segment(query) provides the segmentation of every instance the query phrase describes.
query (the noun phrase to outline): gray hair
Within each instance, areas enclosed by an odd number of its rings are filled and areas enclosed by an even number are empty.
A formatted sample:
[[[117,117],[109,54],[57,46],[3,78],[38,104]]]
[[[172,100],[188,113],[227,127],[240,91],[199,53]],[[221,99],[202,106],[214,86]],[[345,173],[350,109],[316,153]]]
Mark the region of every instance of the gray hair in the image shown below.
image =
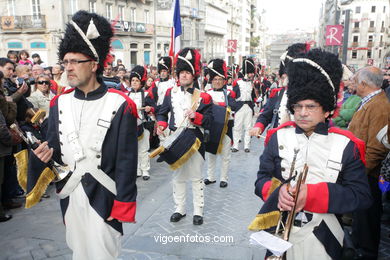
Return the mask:
[[[380,69],[373,67],[368,67],[360,69],[356,74],[355,77],[357,81],[358,85],[364,82],[370,86],[376,88],[381,88],[383,80],[384,75],[382,71]]]

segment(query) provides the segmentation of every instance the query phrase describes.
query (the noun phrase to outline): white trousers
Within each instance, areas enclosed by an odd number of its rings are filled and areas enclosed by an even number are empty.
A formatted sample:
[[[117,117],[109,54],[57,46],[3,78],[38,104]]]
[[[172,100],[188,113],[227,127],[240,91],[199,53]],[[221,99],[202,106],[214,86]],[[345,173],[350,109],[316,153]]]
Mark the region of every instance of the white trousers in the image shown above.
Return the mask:
[[[220,181],[224,181],[227,182],[228,180],[228,171],[230,163],[231,155],[231,140],[229,136],[225,135],[222,141],[222,150],[220,154],[215,155],[211,153],[207,153],[208,164],[207,173],[207,179],[211,181],[215,181],[216,180],[215,176],[215,172],[217,157],[221,158],[221,160]]]
[[[137,172],[137,176],[149,176],[150,164],[149,152],[148,152],[150,145],[149,141],[150,133],[147,129],[144,129],[144,131],[142,139],[138,140],[138,161]]]
[[[251,128],[252,124],[252,111],[248,104],[244,104],[235,114],[234,120],[233,135],[233,142],[234,140],[233,148],[238,149],[239,144],[239,140],[241,140],[242,134],[242,130],[244,127],[244,149],[249,149],[250,147],[250,136],[249,132]]]
[[[199,152],[195,152],[191,157],[184,165],[174,172],[173,183],[173,197],[175,205],[175,212],[182,214],[186,214],[186,183],[189,179],[192,184],[193,199],[194,211],[194,215],[203,216],[204,198],[204,185],[202,175],[202,168],[204,162],[203,158]]]
[[[104,260],[117,259],[121,248],[121,234],[106,223],[104,221],[90,205],[81,183],[75,189],[69,196],[69,204],[65,214],[66,236],[66,240],[68,245],[73,252],[72,260],[85,260],[94,259]]]

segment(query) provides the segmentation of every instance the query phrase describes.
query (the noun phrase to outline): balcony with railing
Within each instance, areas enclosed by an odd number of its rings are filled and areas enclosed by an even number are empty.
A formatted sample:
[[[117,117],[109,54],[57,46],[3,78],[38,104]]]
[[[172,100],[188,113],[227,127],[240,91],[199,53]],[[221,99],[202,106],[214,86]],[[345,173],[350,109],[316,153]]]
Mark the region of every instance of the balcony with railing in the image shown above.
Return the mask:
[[[3,32],[8,32],[29,31],[41,31],[46,29],[46,19],[45,15],[26,15],[22,16],[2,16],[0,17],[1,21],[1,28]]]
[[[368,30],[368,32],[375,32],[375,27],[369,27]]]
[[[115,29],[114,33],[118,35],[123,35],[151,37],[154,35],[155,28],[154,24],[145,23],[129,21],[120,21],[110,20],[111,24],[113,24],[113,28]],[[72,17],[72,15],[68,15],[68,21],[70,21]]]

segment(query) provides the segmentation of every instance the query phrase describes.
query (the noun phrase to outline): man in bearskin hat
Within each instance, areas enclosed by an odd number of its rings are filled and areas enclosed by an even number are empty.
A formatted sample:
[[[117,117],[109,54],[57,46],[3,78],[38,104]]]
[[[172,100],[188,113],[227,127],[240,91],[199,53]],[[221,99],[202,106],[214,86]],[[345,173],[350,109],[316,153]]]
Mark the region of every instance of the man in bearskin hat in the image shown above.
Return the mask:
[[[160,57],[158,61],[157,68],[159,76],[153,83],[151,88],[153,96],[157,104],[157,111],[161,106],[162,104],[167,90],[175,85],[175,81],[174,78],[171,78],[172,66],[172,58],[168,56],[164,57]]]
[[[243,60],[243,64],[241,70],[243,77],[236,80],[233,84],[233,90],[236,94],[237,110],[235,114],[234,120],[233,137],[233,145],[232,152],[237,152],[239,147],[239,142],[242,136],[242,129],[244,129],[244,151],[248,153],[250,152],[250,137],[249,133],[252,123],[252,119],[254,112],[254,100],[256,99],[255,90],[253,86],[253,80],[255,72],[255,64],[253,58],[247,58]]]
[[[215,173],[217,155],[220,155],[221,159],[220,188],[226,188],[228,184],[228,171],[230,163],[231,154],[232,130],[234,122],[233,121],[232,112],[236,110],[235,94],[233,90],[228,90],[225,85],[227,80],[227,70],[225,61],[221,59],[212,59],[207,66],[209,73],[209,81],[212,85],[212,89],[206,92],[212,97],[214,105],[215,106],[223,107],[224,109],[213,107],[213,123],[211,128],[210,139],[206,144],[206,148],[208,159],[207,177],[203,182],[208,185],[216,182]]]
[[[287,100],[287,96],[286,92],[288,81],[287,77],[286,70],[288,63],[292,60],[298,55],[302,53],[306,53],[310,47],[304,43],[295,43],[287,48],[286,52],[280,57],[281,60],[279,68],[279,72],[280,80],[279,87],[274,88],[270,87],[271,89],[268,100],[263,109],[260,113],[253,128],[251,129],[250,134],[252,136],[258,136],[262,134],[267,126],[274,128],[285,122],[286,122],[292,119],[288,110],[286,107]],[[272,78],[273,84],[276,84],[275,77]]]
[[[71,172],[64,178],[57,182],[57,192],[61,199],[60,202],[66,228],[66,240],[73,253],[73,259],[116,259],[120,252],[122,230],[122,222],[134,222],[136,209],[137,139],[137,112],[135,104],[128,96],[116,90],[107,88],[101,77],[110,47],[110,42],[113,35],[111,24],[102,16],[84,11],[80,11],[75,14],[67,25],[64,37],[59,46],[59,58],[66,70],[68,83],[73,88],[52,100],[49,121],[48,141],[44,142],[35,150],[30,159],[29,172],[41,173],[38,183],[45,175],[52,158],[57,164],[66,165]],[[39,191],[32,189],[36,196],[39,202]]]
[[[336,55],[319,49],[313,49],[305,55],[300,56],[292,61],[288,66],[287,71],[289,82],[287,107],[294,116],[295,122],[290,121],[268,132],[265,144],[265,149],[261,157],[257,180],[255,184],[255,194],[265,201],[264,207],[273,208],[268,205],[268,199],[274,199],[273,212],[277,213],[258,214],[253,224],[258,223],[258,227],[251,225],[251,229],[266,229],[276,226],[279,218],[279,211],[291,211],[295,205],[297,214],[293,221],[289,240],[293,245],[287,252],[287,259],[340,259],[342,252],[344,232],[335,214],[341,214],[367,208],[371,202],[371,197],[364,167],[365,160],[364,156],[365,144],[350,132],[329,126],[329,120],[334,114],[342,72],[342,66]],[[308,167],[307,175],[298,191],[296,187],[297,177],[291,178],[290,174],[301,173],[306,166]]]
[[[143,177],[143,180],[149,180],[150,178],[149,169],[150,171],[150,160],[148,151],[149,149],[149,142],[150,132],[147,128],[147,124],[151,124],[153,132],[154,126],[154,122],[150,119],[149,115],[154,114],[156,107],[155,101],[150,96],[150,92],[144,91],[144,87],[147,79],[147,71],[143,66],[137,65],[131,70],[129,78],[131,90],[126,94],[133,100],[136,105],[139,117],[137,121],[138,129],[138,158],[137,177]]]
[[[173,195],[175,206],[175,211],[169,220],[176,223],[186,216],[185,197],[186,199],[186,182],[190,180],[192,184],[194,212],[193,221],[194,226],[203,224],[203,215],[204,199],[202,171],[205,153],[204,140],[204,136],[201,128],[209,130],[212,117],[210,108],[211,104],[211,97],[206,93],[201,93],[198,89],[194,88],[194,83],[199,76],[201,71],[200,54],[197,50],[190,48],[184,48],[175,57],[176,73],[180,86],[175,86],[167,91],[163,103],[158,112],[157,117],[158,125],[157,134],[161,135],[168,126],[171,131],[179,131],[185,129],[172,146],[176,145],[174,151],[162,153],[161,156],[166,162],[170,163],[172,169],[176,169],[173,179]],[[182,142],[189,136],[194,136],[194,143]],[[175,152],[181,152],[182,156],[173,162],[172,157],[176,156]],[[168,114],[171,113],[169,120],[168,125]],[[182,151],[184,147],[189,150]],[[169,137],[175,136],[175,133]]]

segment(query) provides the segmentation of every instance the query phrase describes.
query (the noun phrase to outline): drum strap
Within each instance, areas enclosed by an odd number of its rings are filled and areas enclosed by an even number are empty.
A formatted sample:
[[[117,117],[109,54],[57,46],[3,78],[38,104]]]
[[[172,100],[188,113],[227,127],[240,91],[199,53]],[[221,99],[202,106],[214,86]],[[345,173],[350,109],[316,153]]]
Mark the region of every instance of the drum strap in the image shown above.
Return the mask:
[[[228,107],[228,99],[227,90],[225,89],[223,89],[224,96],[226,107]]]
[[[191,109],[194,111],[196,111],[198,107],[200,102],[199,102],[201,94],[201,91],[199,89],[195,88],[194,89],[192,96],[192,105]]]

